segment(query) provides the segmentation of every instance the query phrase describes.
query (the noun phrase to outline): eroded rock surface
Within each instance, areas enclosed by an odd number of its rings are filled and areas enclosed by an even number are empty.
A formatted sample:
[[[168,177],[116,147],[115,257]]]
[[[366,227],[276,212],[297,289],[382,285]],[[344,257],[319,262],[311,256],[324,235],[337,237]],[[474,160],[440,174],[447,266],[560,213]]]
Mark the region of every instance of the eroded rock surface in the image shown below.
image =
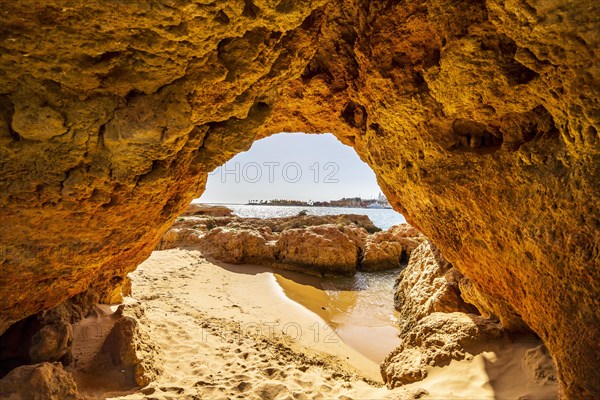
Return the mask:
[[[7,399],[32,400],[75,400],[79,399],[76,383],[70,373],[66,372],[60,363],[49,363],[46,362],[38,364],[22,366],[13,370],[6,376],[0,380],[0,397]]]
[[[518,316],[543,339],[557,363],[563,395],[575,398],[600,396],[598,344],[600,340],[600,272],[599,257],[600,153],[598,95],[598,1],[502,1],[412,0],[408,1],[312,0],[301,2],[258,0],[199,3],[189,1],[122,2],[70,1],[3,1],[0,47],[0,206],[2,210],[0,297],[0,331],[30,315],[53,307],[87,289],[107,298],[120,290],[126,274],[147,257],[175,218],[204,189],[207,173],[262,137],[282,131],[331,132],[354,149],[373,169],[385,194],[410,223],[430,238],[486,299],[498,299],[494,314],[502,320]]]
[[[157,345],[153,343],[145,327],[146,317],[144,307],[130,297],[125,304],[118,306],[114,311],[109,305],[95,305],[93,311],[90,315],[73,325],[74,338],[72,350],[73,360],[66,369],[73,374],[83,398],[98,396],[99,387],[106,392],[127,392],[134,388],[148,385],[162,370],[162,360],[158,355],[160,350]]]
[[[260,230],[254,229],[241,229],[222,227],[213,228],[201,238],[197,239],[204,254],[223,262],[239,264],[244,263],[253,263],[260,264],[267,263],[272,263],[274,259],[274,241],[270,240],[273,236],[268,228]]]
[[[373,224],[367,216],[350,214],[319,216],[301,214],[296,216],[281,218],[266,218],[214,217],[196,214],[191,216],[180,217],[161,239],[157,249],[162,250],[176,247],[200,249],[205,256],[217,261],[238,264],[259,264],[281,269],[292,270],[314,275],[352,275],[358,270],[372,271],[398,268],[402,263],[406,261],[417,244],[426,239],[421,233],[407,224],[393,226],[386,231],[382,231]]]
[[[401,224],[392,227],[385,231],[376,233],[368,237],[364,245],[364,250],[361,265],[361,269],[367,271],[375,271],[385,269],[389,269],[390,265],[407,263],[414,249],[427,238],[415,228],[407,224]]]
[[[394,301],[396,309],[401,313],[398,319],[401,334],[406,334],[418,321],[426,316],[435,312],[449,313],[458,312],[478,314],[478,310],[472,305],[465,303],[458,287],[458,282],[462,275],[446,261],[436,247],[428,241],[424,241],[413,251],[413,255],[410,259],[408,265],[400,274],[395,285]]]
[[[391,387],[395,387],[422,380],[427,376],[427,369],[434,366],[444,366],[449,364],[451,360],[462,360],[476,346],[501,337],[502,333],[500,324],[478,316],[457,312],[451,313],[435,312],[424,317],[411,327],[410,331],[404,335],[401,345],[389,354],[381,365],[381,372],[385,382]]]
[[[297,270],[322,274],[330,274],[334,273],[352,275],[356,270],[358,262],[358,256],[359,246],[343,231],[354,228],[341,228],[331,225],[320,225],[301,229],[291,229],[283,232],[275,244],[276,263],[286,269]]]
[[[29,350],[29,357],[32,362],[36,363],[44,361],[58,361],[67,355],[70,351],[73,339],[71,324],[64,320],[59,320],[53,323],[45,325],[32,337],[32,344]]]
[[[545,383],[548,382],[556,382],[556,369],[548,352],[548,351],[544,345],[540,345],[527,351],[522,358],[521,362],[524,370],[528,372],[531,380]]]
[[[504,336],[505,332],[499,321],[480,316],[476,307],[463,301],[459,287],[459,281],[463,278],[461,273],[445,260],[437,247],[426,239],[413,250],[407,267],[402,270],[395,284],[394,303],[400,314],[398,320],[400,331],[401,344],[389,354],[381,365],[381,372],[384,380],[388,386],[395,387],[422,380],[427,376],[429,368],[436,366],[445,366],[452,360],[459,360],[479,352],[476,346]]]
[[[109,355],[112,363],[112,366],[125,374],[125,384],[142,387],[148,385],[156,375],[154,372],[155,366],[150,367],[153,361],[144,358],[144,351],[139,348],[147,346],[141,339],[138,329],[138,323],[136,319],[129,316],[121,316],[114,324],[110,332],[106,338],[102,346],[101,352]]]

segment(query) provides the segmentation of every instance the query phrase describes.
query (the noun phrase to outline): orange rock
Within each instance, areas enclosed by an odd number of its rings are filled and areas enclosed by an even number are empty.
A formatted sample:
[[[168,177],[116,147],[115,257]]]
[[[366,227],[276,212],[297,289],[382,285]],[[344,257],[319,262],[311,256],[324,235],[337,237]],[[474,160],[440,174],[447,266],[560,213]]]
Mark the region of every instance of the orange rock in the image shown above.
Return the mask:
[[[461,274],[452,267],[442,256],[439,250],[428,241],[424,241],[413,251],[408,265],[400,274],[395,285],[394,301],[396,309],[400,312],[399,323],[401,333],[405,334],[421,319],[434,312],[442,312],[446,313],[459,312],[477,314],[477,309],[473,306],[465,303],[458,288],[458,280]]]
[[[339,228],[333,225],[320,225],[301,229],[289,229],[282,232],[275,246],[276,265],[282,268],[318,275],[327,274],[354,274],[358,261],[359,246],[344,233],[345,228]]]
[[[269,242],[268,236],[262,234],[260,230],[254,229],[241,229],[222,227],[218,227],[209,231],[201,240],[200,247],[205,255],[220,261],[231,263],[269,263],[273,261],[274,242]]]
[[[444,255],[487,299],[497,299],[494,314],[519,317],[544,340],[556,363],[564,397],[600,397],[600,349],[600,262],[598,257],[600,201],[598,94],[598,6],[595,0],[509,2],[493,0],[482,2],[441,0],[380,2],[338,0],[297,2],[284,10],[261,1],[248,7],[229,4],[181,9],[159,0],[152,8],[141,2],[72,1],[64,8],[31,0],[2,3],[2,33],[0,41],[0,217],[0,330],[89,289],[105,298],[124,282],[122,278],[149,255],[178,214],[205,189],[207,173],[251,146],[254,140],[283,131],[330,132],[354,149],[373,170],[390,203],[440,248]]]
[[[363,258],[361,264],[361,269],[365,271],[373,271],[396,268],[402,263],[406,263],[411,255],[413,250],[422,242],[426,239],[424,235],[408,224],[403,224],[394,226],[385,231],[379,232],[369,236],[364,245],[364,249]]]

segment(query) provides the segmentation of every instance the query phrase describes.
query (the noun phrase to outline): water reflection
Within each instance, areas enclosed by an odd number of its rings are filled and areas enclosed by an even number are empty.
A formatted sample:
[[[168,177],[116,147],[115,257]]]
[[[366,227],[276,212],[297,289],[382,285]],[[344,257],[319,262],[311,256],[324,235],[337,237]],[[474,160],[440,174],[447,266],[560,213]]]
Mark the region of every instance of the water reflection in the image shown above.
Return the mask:
[[[393,306],[393,284],[401,269],[390,270],[390,271],[366,273],[358,272],[352,277],[326,277],[322,278],[293,273],[274,273],[275,279],[282,288],[287,297],[301,304],[324,319],[331,327],[335,329],[344,341],[374,361],[381,362],[388,353],[399,344],[397,324],[397,312]]]

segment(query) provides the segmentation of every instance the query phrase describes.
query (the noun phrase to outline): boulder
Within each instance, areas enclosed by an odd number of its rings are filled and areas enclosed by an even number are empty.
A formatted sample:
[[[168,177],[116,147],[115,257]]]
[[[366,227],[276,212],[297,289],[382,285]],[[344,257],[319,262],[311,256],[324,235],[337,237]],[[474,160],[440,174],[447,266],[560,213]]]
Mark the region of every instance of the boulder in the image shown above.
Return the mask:
[[[38,363],[44,361],[59,361],[70,352],[73,340],[73,333],[71,324],[63,319],[60,319],[53,323],[45,325],[36,333],[32,336],[32,343],[29,349],[29,354],[30,360],[34,363]]]
[[[368,271],[374,271],[397,268],[403,263],[407,262],[413,250],[427,238],[415,228],[407,224],[401,224],[392,227],[385,231],[378,232],[369,236],[364,245],[364,250],[361,265],[361,270]]]
[[[463,312],[477,314],[477,309],[473,306],[464,302],[458,288],[458,280],[463,276],[444,259],[440,251],[430,241],[424,241],[413,251],[408,265],[400,274],[395,284],[394,302],[396,309],[400,312],[399,323],[401,333],[406,333],[421,319],[434,312]]]
[[[221,217],[225,217],[232,216],[233,212],[232,210],[225,206],[215,205],[210,205],[190,203],[181,216],[204,216]]]
[[[0,380],[0,398],[6,399],[23,400],[76,400],[79,398],[76,384],[71,374],[65,371],[60,363],[51,363],[45,362],[37,364],[21,366],[11,371],[10,373]]]
[[[218,227],[211,230],[202,237],[199,247],[205,255],[220,261],[237,264],[246,263],[270,264],[274,259],[274,244],[271,240],[273,237],[269,228],[255,229],[239,229],[227,227]]]
[[[156,250],[166,250],[178,247],[194,247],[202,243],[202,232],[196,229],[184,227],[171,227],[162,237],[156,247]]]
[[[113,368],[115,368],[125,373],[125,383],[142,387],[148,385],[155,377],[157,372],[152,363],[152,351],[148,351],[149,342],[149,338],[141,335],[138,329],[138,323],[136,319],[130,316],[120,316],[113,326],[102,346],[101,353],[109,356]]]
[[[389,354],[381,365],[381,374],[388,387],[392,388],[419,381],[427,377],[427,369],[431,367],[448,365],[451,360],[460,360],[465,358],[470,349],[485,342],[502,336],[501,325],[483,317],[458,312],[450,313],[435,312],[422,318],[403,335],[401,344],[393,352]]]
[[[276,266],[285,269],[293,270],[315,275],[336,274],[353,275],[357,269],[359,246],[344,232],[353,228],[346,228],[333,225],[320,225],[301,229],[289,229],[282,232],[276,242],[275,249]]]

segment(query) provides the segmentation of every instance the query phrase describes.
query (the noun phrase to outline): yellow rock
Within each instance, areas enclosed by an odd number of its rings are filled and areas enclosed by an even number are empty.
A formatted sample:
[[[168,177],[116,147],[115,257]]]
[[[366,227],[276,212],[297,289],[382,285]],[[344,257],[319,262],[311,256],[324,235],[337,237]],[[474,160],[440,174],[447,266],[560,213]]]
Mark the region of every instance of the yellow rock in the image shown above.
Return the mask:
[[[598,1],[582,0],[456,2],[449,0],[386,2],[324,0],[278,3],[264,0],[214,2],[207,6],[185,1],[127,2],[72,1],[67,8],[57,2],[24,1],[3,3],[0,48],[0,199],[1,219],[0,330],[21,319],[89,289],[101,294],[113,292],[114,284],[147,257],[178,214],[204,190],[207,173],[264,136],[284,131],[332,132],[370,165],[390,203],[439,247],[446,259],[459,269],[496,308],[496,314],[517,315],[542,338],[556,362],[565,398],[600,397],[600,328],[600,205],[600,125],[598,105]]]

